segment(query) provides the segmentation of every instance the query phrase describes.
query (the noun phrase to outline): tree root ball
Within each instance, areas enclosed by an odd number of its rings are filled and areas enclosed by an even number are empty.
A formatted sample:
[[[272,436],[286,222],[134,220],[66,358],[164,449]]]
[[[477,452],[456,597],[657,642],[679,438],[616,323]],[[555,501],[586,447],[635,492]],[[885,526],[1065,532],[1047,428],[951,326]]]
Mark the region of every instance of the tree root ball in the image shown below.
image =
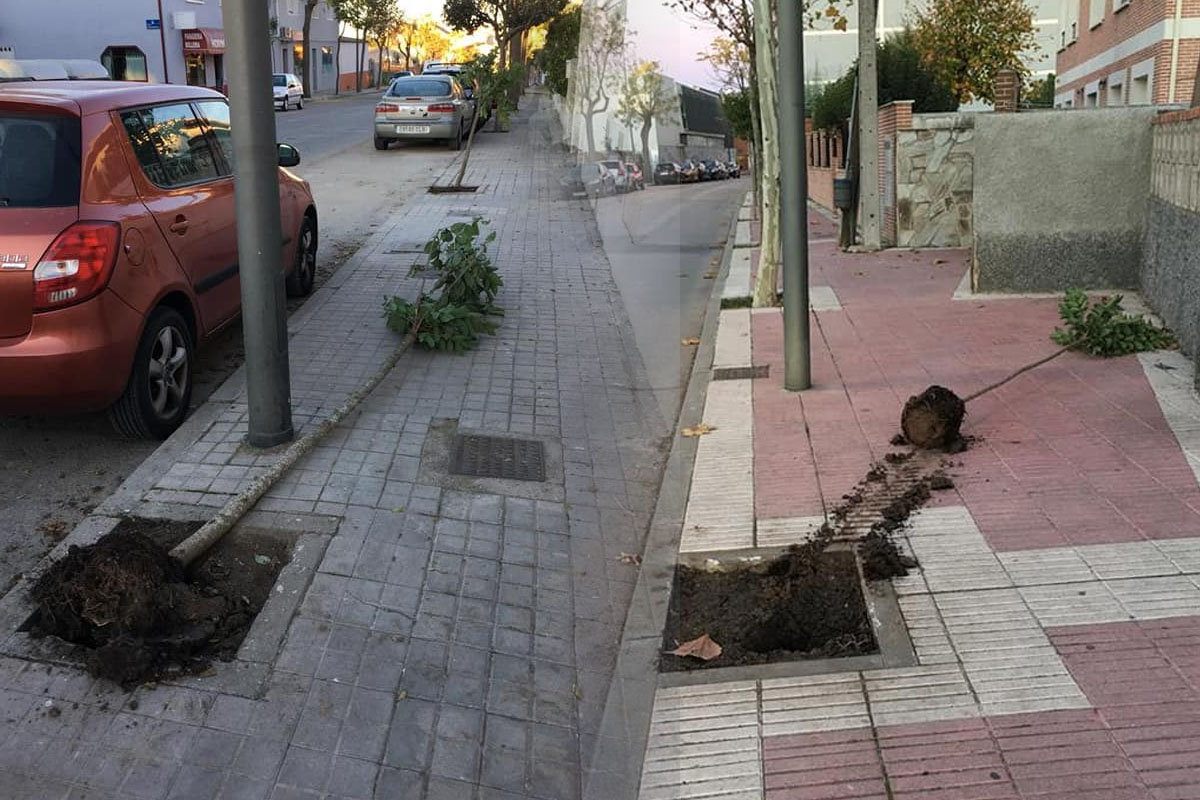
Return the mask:
[[[921,394],[909,398],[902,411],[901,426],[904,436],[910,444],[923,449],[944,449],[953,447],[961,438],[960,429],[965,413],[965,402],[952,391],[940,386],[930,386]]]

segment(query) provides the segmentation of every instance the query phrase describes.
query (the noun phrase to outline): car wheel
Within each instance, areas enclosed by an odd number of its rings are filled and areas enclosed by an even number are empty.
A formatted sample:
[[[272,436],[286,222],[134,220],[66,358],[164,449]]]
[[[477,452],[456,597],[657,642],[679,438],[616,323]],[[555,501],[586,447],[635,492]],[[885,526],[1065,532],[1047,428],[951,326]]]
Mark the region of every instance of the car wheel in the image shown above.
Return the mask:
[[[187,413],[191,397],[193,364],[192,358],[193,338],[188,324],[176,310],[164,306],[154,309],[149,318],[137,348],[130,376],[123,394],[109,411],[110,420],[118,432],[128,437],[164,439],[180,426]]]
[[[287,294],[291,297],[300,297],[309,295],[312,291],[315,278],[317,243],[317,232],[312,218],[306,215],[298,232],[295,264],[285,283]]]
[[[374,145],[375,149],[380,151],[387,150],[390,144],[391,140],[376,136],[374,139]]]
[[[461,121],[456,130],[455,136],[448,140],[449,149],[455,151],[461,150],[463,138],[462,128]]]
[[[304,100],[302,96],[297,99],[297,110],[303,110],[304,106]]]

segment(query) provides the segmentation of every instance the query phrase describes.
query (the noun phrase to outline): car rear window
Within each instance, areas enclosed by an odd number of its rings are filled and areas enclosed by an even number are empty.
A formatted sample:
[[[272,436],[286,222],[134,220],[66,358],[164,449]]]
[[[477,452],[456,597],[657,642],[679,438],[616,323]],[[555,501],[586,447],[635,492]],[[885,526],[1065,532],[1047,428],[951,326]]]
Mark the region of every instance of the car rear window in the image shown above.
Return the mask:
[[[0,109],[0,207],[33,208],[73,206],[78,204],[81,173],[81,144],[80,121],[75,117],[21,112],[13,113]]]
[[[277,87],[287,87],[287,79],[286,75],[273,75],[273,85]]]
[[[443,97],[451,94],[451,85],[449,81],[417,78],[409,79],[397,79],[389,89],[388,96],[397,97]]]

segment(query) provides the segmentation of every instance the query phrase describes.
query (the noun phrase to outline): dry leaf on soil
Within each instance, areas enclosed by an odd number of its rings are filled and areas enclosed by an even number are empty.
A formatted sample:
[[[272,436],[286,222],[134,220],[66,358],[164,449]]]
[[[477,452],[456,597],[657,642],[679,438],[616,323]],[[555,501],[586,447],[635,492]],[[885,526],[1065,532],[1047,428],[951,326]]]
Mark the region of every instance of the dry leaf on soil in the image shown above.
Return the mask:
[[[700,338],[686,338],[681,340],[681,344],[685,346],[696,346],[700,344]]]
[[[716,426],[711,426],[706,423],[701,423],[694,427],[685,427],[682,431],[682,435],[685,437],[695,437],[702,436],[717,430]]]
[[[705,661],[710,661],[720,656],[722,652],[722,647],[705,634],[682,644],[668,654],[684,657],[693,657]]]

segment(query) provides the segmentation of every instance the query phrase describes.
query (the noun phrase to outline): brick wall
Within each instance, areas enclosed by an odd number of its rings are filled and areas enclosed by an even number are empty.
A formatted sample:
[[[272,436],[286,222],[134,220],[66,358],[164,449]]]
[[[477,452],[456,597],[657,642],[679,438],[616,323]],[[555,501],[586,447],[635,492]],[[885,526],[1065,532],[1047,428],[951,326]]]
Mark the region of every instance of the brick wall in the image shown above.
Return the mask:
[[[827,131],[813,131],[812,120],[808,119],[806,123],[806,152],[807,158],[809,199],[829,211],[835,212],[833,183],[834,179],[844,175],[844,144],[839,134]]]
[[[1124,72],[1118,104],[1130,103],[1131,67],[1149,59],[1154,59],[1153,84],[1149,103],[1162,104],[1170,101],[1170,77],[1172,58],[1172,42],[1168,39],[1147,42],[1146,46],[1119,59],[1108,60],[1099,67],[1067,80],[1061,79],[1064,74],[1157,26],[1173,24],[1175,0],[1133,0],[1119,11],[1113,11],[1113,0],[1105,0],[1105,13],[1102,22],[1094,28],[1089,27],[1090,0],[1069,0],[1079,3],[1079,27],[1077,40],[1057,53],[1056,71],[1060,78],[1055,94],[1072,93],[1076,107],[1086,105],[1085,89],[1091,84],[1108,80],[1114,73]],[[1189,102],[1197,60],[1200,56],[1200,39],[1181,39],[1176,84],[1176,102]],[[1200,0],[1184,0],[1183,17],[1200,19]],[[1108,86],[1099,86],[1098,105],[1108,105]]]
[[[885,246],[895,246],[897,242],[897,197],[896,186],[897,132],[911,130],[913,101],[894,101],[879,108],[879,152],[878,156],[881,206],[882,212],[882,241]]]

